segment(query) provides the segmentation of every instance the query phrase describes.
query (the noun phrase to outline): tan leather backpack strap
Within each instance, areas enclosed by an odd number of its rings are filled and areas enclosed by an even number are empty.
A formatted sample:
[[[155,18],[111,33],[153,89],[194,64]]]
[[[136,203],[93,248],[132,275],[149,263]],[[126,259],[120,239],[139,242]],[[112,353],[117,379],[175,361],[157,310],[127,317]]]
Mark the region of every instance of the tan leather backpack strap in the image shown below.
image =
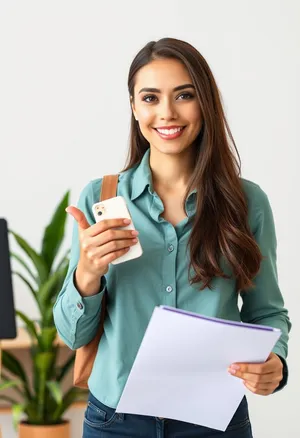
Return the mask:
[[[117,191],[118,181],[119,175],[117,174],[115,175],[106,175],[103,177],[101,190],[100,197],[100,201],[103,201],[114,197],[117,196]],[[99,332],[101,338],[101,336],[103,331],[105,316],[106,318],[107,306],[107,290],[103,297],[102,301],[102,305],[100,319]]]
[[[104,330],[104,322],[107,311],[108,293],[106,289],[103,297],[99,325],[99,329],[96,335],[88,344],[81,347],[76,351],[76,356],[74,366],[73,382],[75,386],[82,388],[88,388],[88,380],[91,374],[101,338]],[[117,195],[118,175],[108,175],[103,178],[100,196],[100,201],[115,197]],[[0,362],[1,364],[1,357]]]
[[[103,201],[110,198],[117,196],[117,191],[118,179],[119,175],[118,174],[116,175],[105,175],[103,178],[100,196],[100,201]]]

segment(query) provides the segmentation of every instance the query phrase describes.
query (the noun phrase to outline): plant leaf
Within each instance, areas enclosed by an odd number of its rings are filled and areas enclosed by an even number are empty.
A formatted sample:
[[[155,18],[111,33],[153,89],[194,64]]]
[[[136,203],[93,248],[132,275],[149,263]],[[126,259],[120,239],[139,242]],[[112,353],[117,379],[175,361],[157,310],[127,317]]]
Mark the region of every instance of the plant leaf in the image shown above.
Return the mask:
[[[43,352],[36,354],[36,356],[34,358],[34,362],[37,368],[40,372],[45,372],[47,373],[50,369],[53,363],[53,360],[55,356],[55,353],[53,352]]]
[[[53,273],[48,279],[41,287],[38,292],[38,298],[42,309],[43,308],[47,308],[51,298],[56,297],[61,289],[64,280],[68,270],[68,266],[63,266],[60,270]]]
[[[34,298],[38,305],[38,299],[37,301],[36,293],[32,286],[29,282],[21,273],[14,271],[12,271],[12,273],[20,278],[28,287],[32,294]]]
[[[38,273],[38,284],[43,284],[47,278],[48,274],[48,271],[47,266],[45,262],[41,256],[20,236],[16,233],[12,231],[10,231],[13,235],[19,245],[31,260],[33,263]]]
[[[65,210],[69,203],[69,192],[68,190],[59,204],[50,222],[46,228],[44,232],[43,240],[42,245],[41,254],[46,263],[49,272],[51,271],[52,265],[55,258],[58,252],[63,240],[65,230],[65,226],[67,215]]]
[[[22,265],[33,280],[37,283],[37,279],[33,272],[32,271],[28,266],[24,260],[17,254],[13,252],[10,252],[10,255],[17,260]]]
[[[53,418],[52,418],[54,422],[58,422],[61,418],[67,409],[76,401],[83,400],[87,400],[87,398],[88,392],[84,390],[77,388],[72,387],[64,396],[63,399],[62,404],[58,406],[56,410],[53,414]]]
[[[32,396],[29,387],[27,377],[23,368],[21,364],[18,359],[15,358],[12,354],[7,351],[2,351],[2,361],[3,369],[5,369],[16,376],[22,381],[23,385],[23,393],[18,387],[14,388],[23,396],[26,396],[28,400],[30,400]],[[2,372],[2,376],[7,380],[11,379],[10,378],[4,375],[3,370]]]
[[[40,344],[40,338],[37,332],[36,328],[34,324],[25,314],[18,310],[16,310],[16,315],[18,315],[23,321],[26,325],[27,332],[28,332],[33,342],[36,341]]]
[[[50,305],[45,310],[44,308],[43,315],[43,325],[46,327],[53,326],[54,322],[53,312],[53,308],[52,304]]]
[[[5,350],[3,351],[2,352],[2,363],[3,367],[7,369],[10,372],[18,377],[27,385],[28,385],[27,377],[25,373],[24,369],[19,361],[12,354]]]
[[[19,382],[19,385],[14,385],[7,388],[8,389],[12,389],[18,393],[22,398],[26,397],[26,395],[24,392],[24,386],[23,382],[19,379],[15,379],[6,374],[2,371],[1,375],[2,381],[2,383],[7,382],[13,381],[15,382]],[[3,389],[5,389],[4,387]]]
[[[29,424],[39,424],[42,422],[41,421],[38,414],[38,408],[37,403],[38,405],[37,399],[33,399],[29,402],[25,404],[27,405],[24,407],[24,411],[27,417],[27,420]]]
[[[20,310],[17,314],[25,324],[27,330],[34,341],[30,349],[32,364],[30,384],[21,361],[17,360],[14,356],[7,351],[3,351],[3,368],[11,372],[3,384],[5,388],[11,385],[12,392],[17,392],[15,396],[7,397],[6,401],[12,405],[14,410],[14,424],[16,428],[22,414],[26,415],[26,420],[30,424],[55,424],[61,420],[61,416],[72,403],[82,397],[82,391],[77,388],[73,388],[64,396],[61,382],[74,363],[74,354],[66,360],[62,366],[58,367],[57,362],[59,347],[55,342],[57,331],[53,321],[53,305],[61,289],[68,270],[70,249],[62,256],[56,257],[62,244],[68,215],[64,212],[69,202],[69,190],[63,197],[46,228],[44,232],[40,254],[22,237],[17,233],[10,231],[23,253],[12,255],[18,264],[18,272],[14,272],[27,286],[38,304],[40,314],[38,318],[38,325]],[[84,398],[87,399],[87,391]],[[46,319],[48,324],[44,325]]]
[[[59,406],[61,404],[63,399],[63,395],[62,391],[58,382],[54,381],[47,381],[46,383],[47,387],[53,398]]]
[[[43,351],[52,351],[53,349],[53,343],[56,338],[57,332],[56,327],[54,326],[52,327],[48,327],[42,328],[40,335],[40,340]]]
[[[12,406],[12,417],[14,429],[17,430],[18,426],[20,422],[21,417],[24,412],[24,408],[25,408],[24,404],[20,404],[18,403],[13,405]]]
[[[11,388],[18,387],[21,385],[21,381],[19,380],[6,380],[6,379],[0,382],[0,391]]]
[[[60,269],[65,263],[68,263],[69,265],[69,260],[70,248],[69,248],[61,259],[58,263],[55,269],[56,271]]]

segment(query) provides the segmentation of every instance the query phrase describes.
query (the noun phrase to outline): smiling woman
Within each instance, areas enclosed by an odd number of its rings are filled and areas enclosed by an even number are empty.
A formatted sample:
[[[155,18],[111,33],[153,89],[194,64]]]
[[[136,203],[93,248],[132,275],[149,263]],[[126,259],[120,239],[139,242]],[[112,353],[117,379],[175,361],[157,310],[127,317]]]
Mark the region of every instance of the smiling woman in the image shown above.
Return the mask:
[[[133,115],[138,124],[132,122],[131,131],[132,135],[129,162],[126,171],[139,161],[140,154],[150,146],[150,165],[153,177],[153,186],[162,199],[166,210],[170,193],[164,197],[165,192],[179,193],[177,206],[172,202],[172,211],[176,210],[180,218],[185,210],[184,203],[191,189],[196,189],[199,194],[194,226],[189,241],[191,260],[195,273],[192,282],[202,281],[204,288],[208,286],[214,276],[226,277],[220,266],[219,258],[221,254],[228,260],[236,277],[238,290],[252,286],[252,280],[257,273],[262,259],[258,246],[250,231],[247,219],[247,207],[243,184],[239,176],[240,168],[227,137],[236,149],[222,106],[217,86],[207,62],[197,50],[185,42],[172,39],[163,39],[156,43],[149,43],[135,58],[130,69],[128,83]],[[169,217],[167,208],[165,216]]]
[[[191,82],[191,78],[186,68],[182,63],[175,59],[162,58],[154,60],[140,69],[137,73],[135,79],[134,95],[137,98],[132,97],[132,107],[134,115],[139,122],[139,127],[143,135],[157,152],[167,153],[170,147],[170,153],[174,154],[183,152],[192,145],[199,133],[202,125],[202,121],[199,101],[197,97],[195,87]],[[180,138],[177,142],[173,141],[171,143],[159,140],[176,140]],[[143,84],[152,84],[155,86],[149,87],[143,87]]]
[[[229,379],[242,379],[249,391],[266,396],[282,388],[287,382],[287,341],[291,325],[277,281],[276,258],[276,237],[272,212],[267,196],[258,185],[241,177],[237,150],[224,113],[218,88],[207,62],[195,48],[186,42],[166,37],[157,42],[152,41],[140,50],[131,64],[128,79],[129,98],[132,111],[129,154],[126,166],[119,174],[117,194],[125,199],[143,249],[142,256],[124,263],[112,264],[115,259],[123,255],[136,241],[128,230],[122,229],[124,218],[96,223],[92,213],[92,205],[99,200],[103,177],[92,181],[82,191],[77,207],[71,206],[67,210],[75,219],[71,256],[68,273],[54,308],[55,322],[61,337],[74,350],[92,341],[97,331],[104,295],[108,302],[103,334],[100,340],[92,372],[88,382],[90,393],[84,421],[84,438],[100,437],[195,437],[252,438],[246,398],[242,400],[225,432],[170,419],[130,414],[116,413],[117,406],[155,306],[168,305],[214,317],[275,327],[281,329],[282,335],[265,363],[258,364],[240,363],[228,364]],[[239,293],[243,302],[241,311],[238,305]]]

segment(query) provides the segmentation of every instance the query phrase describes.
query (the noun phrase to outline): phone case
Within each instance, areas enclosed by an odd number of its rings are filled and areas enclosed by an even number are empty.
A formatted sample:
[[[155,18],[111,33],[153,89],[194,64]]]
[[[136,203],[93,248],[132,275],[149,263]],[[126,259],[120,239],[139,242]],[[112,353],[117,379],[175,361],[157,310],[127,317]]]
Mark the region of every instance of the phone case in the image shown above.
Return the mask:
[[[97,203],[93,205],[92,209],[96,223],[106,219],[127,218],[131,220],[130,224],[118,229],[125,230],[135,230],[135,228],[124,198],[121,196],[117,196]],[[135,245],[131,246],[128,252],[110,263],[114,265],[128,261],[137,258],[141,256],[143,252],[140,242],[138,241]]]

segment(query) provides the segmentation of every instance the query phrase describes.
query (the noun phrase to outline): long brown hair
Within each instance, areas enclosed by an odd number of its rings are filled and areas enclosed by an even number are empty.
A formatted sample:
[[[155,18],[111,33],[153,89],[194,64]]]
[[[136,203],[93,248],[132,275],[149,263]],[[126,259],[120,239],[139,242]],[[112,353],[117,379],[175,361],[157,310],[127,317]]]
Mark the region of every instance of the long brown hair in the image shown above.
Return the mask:
[[[191,284],[202,282],[201,290],[207,287],[211,287],[213,277],[229,278],[221,267],[222,256],[230,266],[236,281],[237,291],[253,286],[253,279],[259,270],[262,257],[258,246],[250,230],[248,222],[248,208],[240,176],[240,158],[222,106],[220,93],[212,73],[204,57],[192,46],[186,42],[171,38],[163,38],[156,42],[152,41],[145,45],[135,57],[130,67],[128,79],[128,88],[130,96],[134,100],[135,74],[144,66],[156,59],[166,58],[177,59],[185,65],[191,77],[195,87],[201,110],[203,121],[202,128],[195,142],[196,158],[195,164],[186,193],[185,200],[192,188],[197,188],[196,213],[193,220],[193,225],[188,243],[190,252],[189,275],[192,266],[195,272],[194,277],[188,276]],[[141,132],[132,112],[128,158],[123,172],[139,164],[150,145]]]

